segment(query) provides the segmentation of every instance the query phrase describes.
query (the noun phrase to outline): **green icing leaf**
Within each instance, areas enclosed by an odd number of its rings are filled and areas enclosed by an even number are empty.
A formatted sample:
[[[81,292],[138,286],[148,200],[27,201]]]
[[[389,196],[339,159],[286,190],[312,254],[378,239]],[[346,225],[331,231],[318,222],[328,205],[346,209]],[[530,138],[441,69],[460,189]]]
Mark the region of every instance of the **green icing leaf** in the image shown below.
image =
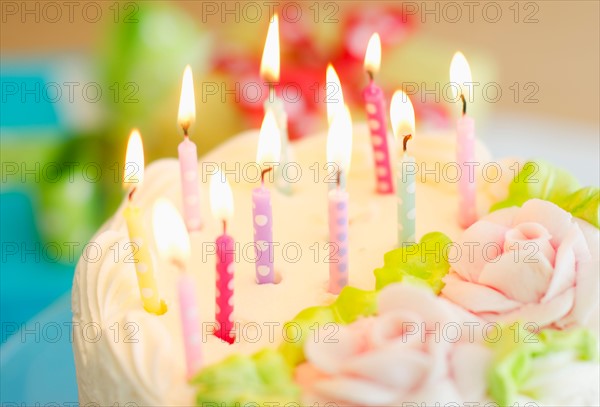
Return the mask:
[[[376,303],[377,293],[374,291],[366,291],[354,287],[348,286],[343,289],[335,302],[330,306],[333,310],[336,317],[337,322],[345,324],[349,324],[357,320],[359,317],[373,315],[376,313]]]
[[[514,324],[509,327],[503,327],[500,340],[490,345],[494,352],[494,360],[489,372],[488,379],[490,394],[493,400],[501,406],[511,406],[517,401],[520,390],[532,373],[533,362],[538,358],[547,356],[552,353],[568,350],[574,351],[578,359],[584,361],[598,361],[598,350],[597,339],[594,334],[587,330],[580,328],[563,331],[551,330],[545,330],[537,334],[530,333],[519,325],[516,329]]]
[[[448,273],[450,266],[447,257],[447,250],[452,242],[447,236],[439,232],[432,232],[422,237],[420,243],[392,250],[384,255],[384,266],[375,270],[376,282],[376,289],[379,290],[391,283],[402,282],[426,286],[430,288],[438,295],[444,285],[442,278]]]
[[[304,351],[304,345],[306,341],[314,331],[320,328],[325,328],[328,323],[348,324],[363,316],[375,315],[376,311],[376,292],[363,290],[350,286],[346,286],[341,291],[335,302],[326,306],[319,306],[307,308],[299,313],[291,322],[299,325],[302,331],[301,340],[290,342],[284,342],[280,345],[279,350],[282,354],[290,366],[295,366],[305,360]]]
[[[520,206],[525,202],[533,198],[537,198],[554,202],[563,199],[576,190],[579,186],[578,180],[565,170],[553,166],[548,163],[541,161],[531,161],[524,164],[523,168],[513,179],[509,187],[509,193],[507,198],[503,201],[499,202],[492,206],[491,211],[507,207],[516,206]]]
[[[261,405],[268,402],[281,403],[298,402],[300,391],[293,381],[291,366],[286,363],[281,354],[274,350],[266,349],[251,356],[233,355],[219,363],[205,368],[191,381],[197,388],[197,394],[196,399],[197,405],[207,405],[230,406],[250,404]]]
[[[585,187],[574,192],[556,204],[576,217],[585,220],[597,227],[600,227],[600,189],[596,187]]]
[[[509,186],[508,197],[504,200],[493,205],[489,211],[493,211],[513,206],[520,206],[525,202],[534,198],[546,200],[554,203],[565,210],[570,212],[573,216],[580,218],[600,228],[600,206],[599,199],[600,193],[598,187],[588,187],[579,189],[580,185],[576,178],[565,170],[555,167],[548,163],[541,161],[530,161],[525,164]]]
[[[197,388],[197,405],[216,403],[220,406],[229,406],[237,404],[275,402],[288,403],[298,399],[299,391],[292,379],[293,368],[305,360],[304,349],[305,343],[318,328],[327,329],[327,324],[349,324],[362,317],[375,315],[377,311],[376,302],[378,291],[369,291],[347,286],[340,293],[334,302],[328,305],[311,307],[303,310],[289,323],[302,330],[298,340],[283,342],[277,350],[264,350],[252,356],[234,355],[217,364],[204,369],[191,381]],[[443,286],[441,279],[447,274],[449,267],[445,249],[452,243],[446,235],[436,232],[424,236],[419,244],[388,252],[384,257],[384,268],[376,270],[377,290],[391,283],[401,281],[426,285],[438,293]]]

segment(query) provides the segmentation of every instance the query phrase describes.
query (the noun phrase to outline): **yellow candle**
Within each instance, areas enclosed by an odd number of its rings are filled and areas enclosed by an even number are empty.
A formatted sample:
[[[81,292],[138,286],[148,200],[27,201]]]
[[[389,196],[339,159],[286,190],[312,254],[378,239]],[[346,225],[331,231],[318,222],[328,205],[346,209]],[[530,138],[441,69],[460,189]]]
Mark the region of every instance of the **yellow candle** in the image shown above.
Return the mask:
[[[154,271],[149,245],[149,241],[143,227],[141,212],[140,208],[133,204],[133,197],[137,187],[140,185],[143,179],[144,165],[144,157],[141,137],[138,131],[134,129],[129,139],[126,156],[126,163],[124,175],[124,185],[132,185],[133,189],[129,195],[129,199],[128,204],[124,210],[123,215],[127,225],[129,238],[132,244],[132,252],[140,292],[143,305],[146,310],[151,313],[160,314],[164,313],[165,307],[160,299],[158,287]]]
[[[130,204],[125,209],[123,213],[127,225],[129,237],[133,245],[132,249],[138,284],[144,308],[149,312],[158,314],[161,313],[161,305],[157,283],[154,273],[152,259],[149,248],[149,242],[147,241],[141,219],[141,212],[140,208]]]

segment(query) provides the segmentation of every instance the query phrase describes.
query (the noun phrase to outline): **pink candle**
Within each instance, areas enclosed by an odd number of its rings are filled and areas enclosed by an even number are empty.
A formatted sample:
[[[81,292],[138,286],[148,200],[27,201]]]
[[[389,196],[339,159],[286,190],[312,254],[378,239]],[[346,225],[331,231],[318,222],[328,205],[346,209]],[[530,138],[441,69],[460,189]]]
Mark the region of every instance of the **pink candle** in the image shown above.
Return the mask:
[[[364,90],[363,94],[374,155],[376,182],[376,189],[379,194],[390,194],[394,192],[394,187],[387,135],[386,108],[384,93],[381,88],[376,85],[373,79],[374,75],[379,69],[381,57],[381,47],[379,35],[374,33],[369,42],[366,53],[364,66],[371,80]]]
[[[363,92],[368,121],[368,125],[370,132],[373,150],[375,166],[376,184],[376,189],[379,194],[388,194],[394,192],[387,136],[387,125],[385,117],[386,108],[383,91],[371,80]]]
[[[252,191],[253,219],[255,251],[256,260],[255,264],[256,270],[256,279],[259,284],[271,283],[275,282],[274,262],[272,250],[272,212],[270,192],[263,184],[260,188],[256,188]]]
[[[195,231],[201,229],[202,225],[200,210],[199,187],[198,172],[197,149],[195,144],[186,135],[183,141],[179,144],[178,148],[181,176],[182,190],[183,212],[186,226],[189,231]]]
[[[192,72],[189,64],[184,71],[179,109],[178,120],[184,134],[184,140],[179,144],[178,149],[182,190],[182,199],[184,220],[188,231],[195,231],[201,229],[202,225],[202,220],[200,214],[200,203],[199,190],[197,149],[195,144],[189,140],[188,133],[189,129],[195,120],[195,101]]]
[[[477,220],[476,203],[476,186],[474,173],[472,173],[473,165],[475,162],[475,121],[465,114],[457,120],[457,160],[461,170],[461,176],[459,180],[459,223],[464,229],[470,226]]]
[[[185,225],[176,208],[165,198],[159,198],[154,204],[152,216],[155,244],[160,257],[166,261],[180,273],[177,283],[180,316],[184,346],[187,375],[188,379],[198,372],[202,364],[201,342],[202,338],[198,304],[196,297],[196,285],[194,279],[187,271],[191,250],[189,238]]]
[[[328,198],[329,202],[329,254],[329,292],[338,295],[342,288],[348,284],[348,193],[339,187],[329,192]]]
[[[218,327],[215,331],[215,335],[221,339],[229,343],[233,343],[236,337],[232,334],[234,322],[233,320],[234,300],[234,271],[235,243],[233,238],[227,235],[224,230],[224,234],[217,238],[216,242],[217,248],[216,283],[216,306],[215,313]]]
[[[189,273],[183,272],[180,277],[178,283],[178,289],[180,312],[186,360],[187,377],[190,378],[200,370],[202,363],[201,340],[201,328],[195,291],[195,282]]]
[[[461,174],[458,187],[459,197],[458,219],[461,227],[466,228],[473,224],[477,220],[476,199],[476,190],[475,175],[473,171],[475,163],[475,124],[473,119],[467,116],[467,102],[473,102],[473,85],[470,67],[464,55],[460,52],[456,52],[450,65],[450,80],[455,90],[455,96],[461,100],[462,104],[462,116],[458,119],[457,126],[457,162],[461,170]]]

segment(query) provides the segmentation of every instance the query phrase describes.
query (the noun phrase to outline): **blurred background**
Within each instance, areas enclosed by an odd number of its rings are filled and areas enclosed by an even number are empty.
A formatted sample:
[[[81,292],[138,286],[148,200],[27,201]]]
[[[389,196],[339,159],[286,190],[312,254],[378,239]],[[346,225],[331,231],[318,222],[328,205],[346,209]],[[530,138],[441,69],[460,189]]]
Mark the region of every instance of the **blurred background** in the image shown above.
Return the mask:
[[[456,50],[463,51],[470,63],[474,82],[481,82],[470,110],[478,124],[478,135],[497,156],[543,157],[574,172],[584,184],[598,184],[599,164],[600,74],[600,5],[598,1],[557,1],[488,2],[310,1],[293,2],[139,1],[91,2],[1,1],[1,57],[1,238],[2,402],[76,401],[76,390],[68,337],[69,291],[78,254],[97,228],[113,213],[122,197],[121,174],[127,138],[132,127],[139,127],[144,138],[147,162],[175,154],[181,137],[176,124],[182,72],[186,64],[193,66],[198,119],[192,134],[201,154],[240,131],[260,126],[266,90],[258,72],[269,18],[273,8],[280,14],[281,40],[281,91],[301,91],[302,98],[286,105],[290,118],[290,138],[295,140],[325,129],[325,68],[330,61],[336,68],[355,121],[364,118],[360,95],[367,80],[362,65],[367,42],[373,30],[380,32],[383,48],[382,68],[376,79],[389,97],[400,86],[411,93],[420,131],[450,128],[459,108],[443,96],[451,59]],[[53,342],[43,327],[58,322],[60,338]],[[55,383],[57,370],[68,379]]]

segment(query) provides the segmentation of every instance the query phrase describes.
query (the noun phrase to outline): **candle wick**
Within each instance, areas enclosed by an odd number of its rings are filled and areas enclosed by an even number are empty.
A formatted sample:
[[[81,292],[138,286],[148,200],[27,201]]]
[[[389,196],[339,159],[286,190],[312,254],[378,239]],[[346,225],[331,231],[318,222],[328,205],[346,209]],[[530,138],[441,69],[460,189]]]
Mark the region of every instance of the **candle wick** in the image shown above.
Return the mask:
[[[266,169],[262,170],[261,175],[261,183],[264,187],[264,181],[265,175],[273,169],[272,167],[267,167]]]
[[[137,187],[133,186],[128,195],[128,200],[131,202],[133,200],[133,196],[136,191]]]
[[[374,75],[372,71],[371,70],[367,70],[367,73],[371,82],[373,82],[374,79]]]
[[[185,271],[185,265],[183,261],[181,259],[177,258],[172,258],[171,262],[175,268],[177,268],[179,272],[183,274]]]
[[[184,138],[188,138],[188,134],[189,126],[190,126],[189,122],[185,122],[181,124],[181,125],[183,132]]]
[[[462,109],[462,114],[463,116],[466,115],[467,109],[466,99],[463,93],[460,94],[462,95],[460,95],[463,106]]]
[[[223,227],[223,235],[226,235],[227,229],[227,222],[224,218],[222,221]]]
[[[412,135],[410,134],[405,136],[404,135],[403,142],[403,152],[405,152],[406,154],[407,149],[407,145],[408,141],[412,138]]]
[[[341,171],[339,168],[336,175],[336,182],[337,188],[340,188],[341,180]]]

